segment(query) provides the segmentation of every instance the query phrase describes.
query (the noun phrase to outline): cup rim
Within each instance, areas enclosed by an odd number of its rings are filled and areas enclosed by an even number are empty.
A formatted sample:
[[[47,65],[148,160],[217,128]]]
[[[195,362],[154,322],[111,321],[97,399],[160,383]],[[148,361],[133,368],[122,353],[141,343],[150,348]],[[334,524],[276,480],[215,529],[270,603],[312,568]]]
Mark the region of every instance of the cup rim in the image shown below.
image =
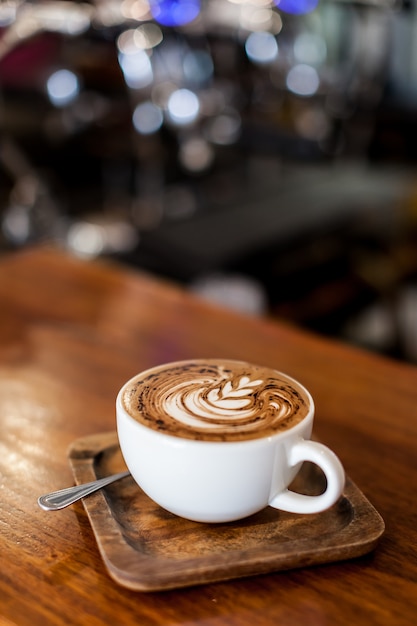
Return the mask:
[[[188,444],[212,446],[219,443],[222,447],[233,445],[255,445],[256,442],[264,442],[284,438],[288,435],[304,428],[306,423],[314,418],[315,410],[315,404],[312,396],[308,389],[295,378],[280,370],[269,366],[261,366],[251,362],[237,359],[215,358],[193,358],[163,363],[146,369],[139,372],[128,379],[118,391],[116,399],[116,409],[117,419],[122,415],[139,430],[170,441],[184,442]],[[149,427],[137,420],[129,414],[122,401],[122,396],[127,386],[137,378],[150,374],[166,365],[173,366],[180,366],[187,363],[194,362],[208,362],[217,363],[220,361],[226,361],[230,363],[243,364],[247,364],[271,370],[283,377],[288,381],[303,391],[308,400],[308,412],[301,420],[292,426],[281,431],[260,437],[256,437],[239,440],[195,439],[169,433],[159,431]]]

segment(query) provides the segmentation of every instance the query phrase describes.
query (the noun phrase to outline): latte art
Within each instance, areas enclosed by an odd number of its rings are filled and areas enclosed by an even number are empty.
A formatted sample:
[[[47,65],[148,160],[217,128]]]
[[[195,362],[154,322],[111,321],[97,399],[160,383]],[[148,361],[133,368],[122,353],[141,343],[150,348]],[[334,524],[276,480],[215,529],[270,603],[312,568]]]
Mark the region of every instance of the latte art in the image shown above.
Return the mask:
[[[264,437],[289,428],[303,419],[308,413],[309,403],[303,391],[289,378],[273,370],[235,361],[197,360],[170,364],[149,370],[131,381],[125,389],[122,400],[127,412],[136,420],[153,429],[180,437],[205,440],[223,440],[234,441]]]
[[[292,412],[292,408],[286,397],[275,389],[270,389],[269,381],[257,380],[251,381],[246,375],[238,379],[232,379],[226,378],[226,382],[211,381],[207,379],[190,381],[189,383],[181,384],[170,393],[162,402],[163,411],[173,417],[179,422],[196,428],[207,429],[215,429],[220,426],[222,430],[235,431],[250,428],[252,424],[256,427],[260,421],[265,423],[280,417],[285,417]]]

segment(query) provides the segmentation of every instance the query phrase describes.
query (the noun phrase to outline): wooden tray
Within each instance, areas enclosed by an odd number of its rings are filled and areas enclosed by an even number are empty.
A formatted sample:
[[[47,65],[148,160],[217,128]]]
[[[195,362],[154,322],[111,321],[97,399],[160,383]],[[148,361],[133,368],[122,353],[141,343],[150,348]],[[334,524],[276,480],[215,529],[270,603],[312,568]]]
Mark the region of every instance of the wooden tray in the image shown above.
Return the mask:
[[[100,552],[110,575],[117,583],[134,590],[151,591],[175,588],[324,563],[361,556],[373,549],[384,530],[384,521],[361,492],[348,478],[344,494],[336,505],[324,513],[309,515],[297,515],[281,512],[269,507],[257,514],[238,522],[218,524],[205,524],[188,521],[165,511],[148,498],[129,476],[82,500],[93,530]],[[126,469],[119,449],[116,432],[112,432],[88,437],[75,441],[70,448],[69,457],[76,483],[83,483]],[[323,478],[315,466],[305,463],[296,481],[299,490],[312,495],[321,491]]]

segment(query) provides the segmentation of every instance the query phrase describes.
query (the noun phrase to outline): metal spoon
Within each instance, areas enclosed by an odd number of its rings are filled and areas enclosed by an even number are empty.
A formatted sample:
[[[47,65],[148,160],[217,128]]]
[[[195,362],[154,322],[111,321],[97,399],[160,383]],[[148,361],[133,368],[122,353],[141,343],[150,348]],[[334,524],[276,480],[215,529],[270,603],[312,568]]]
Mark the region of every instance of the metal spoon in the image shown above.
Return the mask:
[[[70,505],[84,497],[114,482],[130,475],[130,471],[126,471],[87,483],[66,488],[43,495],[38,498],[38,503],[41,508],[48,511],[60,510]]]

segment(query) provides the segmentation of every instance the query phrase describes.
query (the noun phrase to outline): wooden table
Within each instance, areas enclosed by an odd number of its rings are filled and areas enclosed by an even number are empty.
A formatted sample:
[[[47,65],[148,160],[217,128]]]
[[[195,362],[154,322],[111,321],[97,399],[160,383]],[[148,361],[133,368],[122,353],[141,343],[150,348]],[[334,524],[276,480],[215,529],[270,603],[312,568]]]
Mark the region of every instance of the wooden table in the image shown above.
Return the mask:
[[[275,321],[252,319],[210,306],[176,287],[110,263],[80,261],[52,249],[38,249],[3,255],[0,261],[0,519],[1,538],[0,595],[0,624],[36,625],[41,624],[111,624],[228,626],[373,624],[400,625],[417,623],[417,517],[416,513],[417,419],[417,368],[392,361],[310,335]],[[37,506],[37,497],[43,492],[74,484],[66,449],[77,438],[115,429],[114,398],[122,383],[137,371],[161,362],[200,356],[244,359],[278,368],[300,379],[312,392],[317,404],[315,434],[338,453],[349,475],[385,519],[386,530],[374,552],[352,560],[175,590],[148,593],[131,591],[113,582],[104,566],[82,502],[57,513],[46,513]]]

